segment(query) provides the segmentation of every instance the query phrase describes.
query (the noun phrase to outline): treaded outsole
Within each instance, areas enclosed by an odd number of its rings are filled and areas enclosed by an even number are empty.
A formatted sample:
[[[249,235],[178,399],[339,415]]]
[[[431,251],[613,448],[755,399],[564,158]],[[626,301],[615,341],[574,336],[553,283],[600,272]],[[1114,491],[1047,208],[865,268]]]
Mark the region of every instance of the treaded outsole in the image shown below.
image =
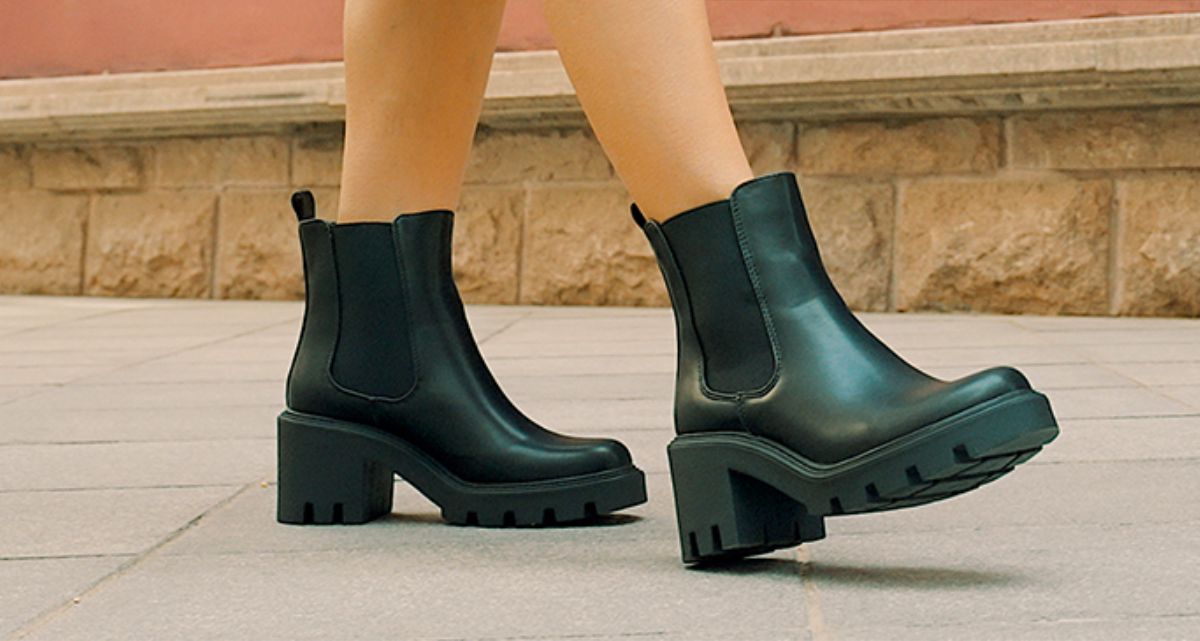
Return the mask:
[[[1057,436],[1058,429],[1047,399],[1036,392],[1019,390],[920,429],[903,438],[833,466],[814,463],[769,440],[744,433],[703,433],[678,436],[668,448],[674,489],[682,555],[685,563],[718,561],[764,553],[824,537],[823,517],[873,512],[917,506],[959,495],[999,478],[1032,457]],[[796,524],[793,536],[778,536],[788,523]]]
[[[277,520],[282,523],[302,525],[362,524],[391,513],[395,475],[399,476],[440,507],[444,519],[450,524],[487,527],[537,527],[587,521],[646,501],[644,474],[633,465],[592,474],[520,483],[479,484],[461,480],[414,446],[373,428],[327,418],[286,411],[278,417],[278,463],[279,475]]]

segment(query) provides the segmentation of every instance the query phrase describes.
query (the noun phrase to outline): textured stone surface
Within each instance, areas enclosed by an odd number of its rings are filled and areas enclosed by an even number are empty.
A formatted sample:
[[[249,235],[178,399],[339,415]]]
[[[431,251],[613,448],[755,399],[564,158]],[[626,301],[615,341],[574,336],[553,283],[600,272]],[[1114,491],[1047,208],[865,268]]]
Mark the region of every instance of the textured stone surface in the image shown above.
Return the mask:
[[[43,559],[11,559],[0,561],[0,635],[6,638],[23,623],[34,618],[50,608],[61,604],[118,567],[126,560],[122,557],[106,557]]]
[[[1004,116],[898,118],[855,121],[746,120],[738,123],[739,136],[757,176],[792,168],[800,173],[815,232],[833,281],[856,309],[969,309],[1013,312],[1199,315],[1196,191],[1200,189],[1200,122],[1200,106],[1117,111],[1029,112]],[[316,188],[322,218],[334,219],[341,162],[342,123],[299,125],[281,133],[62,145],[0,144],[0,216],[30,230],[26,237],[0,239],[0,291],[78,293],[79,264],[84,264],[83,291],[105,294],[293,298],[301,295],[294,227],[286,210],[286,192],[292,188]],[[473,303],[568,302],[584,304],[664,304],[668,302],[645,241],[627,220],[627,197],[588,127],[499,129],[482,126],[476,136],[454,235],[456,274],[465,299]],[[98,208],[84,231],[97,237],[59,235],[63,219],[55,192],[81,192]],[[223,208],[208,227],[174,211],[206,197]],[[1099,185],[1124,184],[1119,198],[1098,193]],[[20,218],[29,207],[56,215]],[[1112,257],[1104,236],[1115,219]],[[1063,170],[1088,173],[1064,178]]]
[[[314,130],[303,132],[295,137],[292,142],[291,171],[292,184],[302,187],[327,186],[339,186],[341,178],[342,156],[342,128],[321,127]]]
[[[155,191],[131,195],[105,195],[96,198],[88,228],[84,291],[89,294],[143,296],[204,297],[210,293],[215,195],[207,192]]]
[[[1112,193],[1108,180],[1038,180],[964,181],[937,179],[912,183],[903,194],[897,232],[896,267],[898,282],[896,305],[898,309],[948,309],[1007,312],[1064,313],[1106,313],[1107,305],[1108,224]]]
[[[516,188],[469,187],[463,191],[455,218],[453,263],[456,283],[464,299],[469,302],[516,304],[521,232],[525,198],[524,190]]]
[[[891,274],[894,219],[893,188],[890,183],[847,179],[804,178],[801,186],[810,221],[817,239],[823,261],[835,285],[850,305],[856,309],[877,311],[887,309]]]
[[[282,379],[298,325],[300,303],[0,297],[0,381],[31,368],[21,355],[91,357],[106,370],[0,406],[0,518],[0,634],[23,639],[449,639],[767,641],[790,639],[1191,639],[1200,610],[1192,588],[1200,566],[1193,544],[1200,508],[1193,489],[1200,480],[1200,431],[1188,410],[1146,387],[1168,379],[1194,382],[1200,320],[1001,317],[972,315],[866,314],[867,323],[906,354],[972,347],[997,364],[1035,349],[1060,363],[1079,345],[1140,349],[1134,380],[1102,382],[1081,368],[1058,372],[1050,397],[1061,417],[1082,409],[1112,418],[1060,421],[1063,434],[1027,466],[966,496],[916,509],[829,519],[826,540],[730,564],[687,570],[680,564],[665,446],[671,438],[672,319],[670,310],[472,306],[473,327],[505,327],[482,345],[516,403],[549,427],[576,435],[617,437],[647,473],[648,502],[597,524],[515,530],[450,527],[409,483],[397,482],[392,515],[355,527],[292,527],[276,524],[273,476],[273,416],[281,405]],[[211,383],[219,368],[227,368],[231,381]]]
[[[1182,108],[1126,111],[1087,111],[1039,113],[1012,117],[1010,147],[1014,167],[1026,168],[1087,169],[1200,167],[1200,155],[1196,151],[1200,146],[1200,105]]]
[[[1000,128],[997,120],[955,117],[915,120],[847,122],[832,124],[802,126],[798,136],[798,160],[799,174],[896,174],[900,175],[989,171],[1000,165]]]
[[[177,138],[156,143],[156,183],[161,186],[178,187],[220,187],[226,185],[283,185],[288,183],[288,149],[286,140],[276,136],[235,136],[237,137]]]
[[[790,122],[753,121],[738,123],[738,131],[742,144],[755,175],[760,175],[788,170],[791,165],[794,157],[796,126]]]
[[[29,187],[31,183],[31,170],[28,153],[24,148],[14,145],[2,145],[0,149],[0,189],[12,189]]]
[[[528,180],[551,181],[593,179],[610,179],[612,170],[602,149],[590,131],[579,129],[562,129],[523,131],[512,131],[481,128],[476,136],[466,175],[467,182],[501,183]]]
[[[592,186],[539,188],[532,191],[526,218],[520,297],[521,303],[558,304],[668,305],[667,295],[650,246],[628,217],[629,196],[618,184]]]
[[[78,294],[80,289],[84,223],[87,213],[87,197],[23,191],[19,192],[0,192],[0,227],[7,231],[0,233],[0,293]]]
[[[143,186],[147,161],[145,147],[133,146],[82,145],[66,147],[35,147],[32,153],[34,187],[57,191],[95,189],[131,189]]]
[[[1122,230],[1119,240],[1117,263],[1119,271],[1118,311],[1123,314],[1200,316],[1200,172],[1174,175],[1131,178],[1120,183],[1120,218]]]
[[[296,221],[289,204],[289,192],[285,189],[255,190],[240,189],[225,192],[220,196],[216,262],[216,296],[226,298],[295,299],[303,297],[302,263],[296,227]]]

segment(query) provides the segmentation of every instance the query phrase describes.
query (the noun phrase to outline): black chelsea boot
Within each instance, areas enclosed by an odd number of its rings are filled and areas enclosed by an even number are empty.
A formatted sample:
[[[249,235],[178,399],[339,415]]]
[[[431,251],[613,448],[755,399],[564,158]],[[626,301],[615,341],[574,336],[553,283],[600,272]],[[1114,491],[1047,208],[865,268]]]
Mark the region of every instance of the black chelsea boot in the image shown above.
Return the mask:
[[[633,215],[651,242],[669,289],[676,319],[678,350],[675,410],[677,436],[668,448],[683,559],[686,563],[756,554],[824,537],[823,517],[916,506],[962,493],[1002,476],[1033,456],[1059,433],[1048,401],[1014,368],[994,368],[952,381],[938,380],[914,368],[884,345],[856,319],[832,285],[822,265],[793,174],[781,172],[739,185],[730,199],[699,207],[660,223],[645,219],[634,205]]]
[[[278,521],[286,523],[364,523],[391,511],[394,474],[398,474],[441,508],[443,517],[451,523],[486,526],[521,526],[576,521],[645,502],[644,477],[623,445],[613,440],[568,437],[548,431],[524,416],[506,397],[489,372],[472,337],[451,272],[452,212],[434,211],[399,216],[391,223],[333,224],[316,218],[312,194],[298,191],[291,200],[299,221],[306,285],[305,318],[287,384],[287,409],[278,417]]]

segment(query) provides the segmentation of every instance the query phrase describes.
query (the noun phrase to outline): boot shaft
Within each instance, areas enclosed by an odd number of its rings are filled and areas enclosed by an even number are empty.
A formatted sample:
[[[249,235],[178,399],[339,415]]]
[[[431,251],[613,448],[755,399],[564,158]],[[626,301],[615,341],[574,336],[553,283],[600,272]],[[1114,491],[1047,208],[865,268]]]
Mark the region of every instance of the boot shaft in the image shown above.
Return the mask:
[[[453,281],[450,255],[453,215],[450,211],[433,211],[400,216],[390,223],[332,223],[316,218],[309,202],[299,194],[293,203],[298,215],[306,293],[304,322],[288,379],[287,400],[292,409],[321,408],[332,402],[357,405],[401,401],[413,393],[420,379],[423,361],[473,361],[471,351],[456,348],[471,341],[460,298]]]
[[[666,280],[676,314],[681,372],[686,369],[699,371],[697,384],[708,397],[730,399],[762,394],[771,387],[778,375],[780,356],[777,324],[774,318],[780,310],[809,303],[845,308],[824,271],[793,173],[780,173],[759,178],[739,186],[728,200],[719,201],[682,213],[663,223],[646,220],[634,206],[634,216],[651,242]]]

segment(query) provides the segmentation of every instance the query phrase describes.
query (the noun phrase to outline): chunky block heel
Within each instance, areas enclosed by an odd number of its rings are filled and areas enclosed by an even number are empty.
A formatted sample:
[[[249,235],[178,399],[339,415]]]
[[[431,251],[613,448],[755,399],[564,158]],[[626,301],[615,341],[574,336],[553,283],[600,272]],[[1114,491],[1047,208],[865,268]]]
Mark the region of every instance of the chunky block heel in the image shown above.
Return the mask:
[[[686,563],[754,554],[823,538],[822,518],[916,506],[952,497],[1001,477],[1035,454],[1059,433],[1045,397],[1033,392],[1017,392],[922,428],[899,440],[834,465],[811,461],[770,440],[742,432],[715,432],[677,436],[668,448],[675,491],[683,559]],[[794,535],[787,536],[788,525],[792,524]]]
[[[279,522],[293,524],[361,524],[390,513],[392,508],[394,475],[391,467],[371,458],[371,445],[350,432],[331,428],[328,422],[318,423],[296,414],[285,412],[278,419],[278,494],[277,517]]]
[[[478,483],[462,480],[415,446],[393,435],[370,426],[287,410],[278,419],[279,483],[277,520],[286,524],[356,524],[368,522],[391,511],[395,474],[440,507],[444,520],[455,524],[500,527],[548,525],[590,519],[645,501],[644,473],[632,466],[555,479],[506,483]]]
[[[825,535],[823,518],[809,514],[805,506],[765,482],[730,468],[720,454],[710,449],[679,446],[677,438],[668,448],[682,556],[684,563],[731,560],[822,539]]]

